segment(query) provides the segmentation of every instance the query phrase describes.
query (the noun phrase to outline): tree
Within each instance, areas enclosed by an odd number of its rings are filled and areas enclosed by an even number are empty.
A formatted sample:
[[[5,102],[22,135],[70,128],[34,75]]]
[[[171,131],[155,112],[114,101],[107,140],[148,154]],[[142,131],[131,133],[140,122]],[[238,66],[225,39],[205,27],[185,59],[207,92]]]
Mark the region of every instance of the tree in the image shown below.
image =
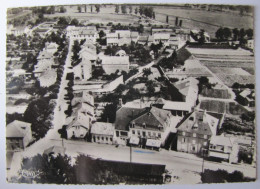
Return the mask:
[[[198,42],[200,44],[204,44],[206,40],[205,37],[205,32],[202,28],[199,33],[199,37]]]
[[[237,41],[239,36],[239,32],[240,33],[238,29],[236,28],[235,28],[232,30],[233,34],[233,40]]]
[[[91,4],[91,14],[93,12],[93,8]]]
[[[129,13],[132,14],[132,10],[133,12],[132,7],[132,6],[129,6]]]
[[[102,30],[99,32],[99,37],[100,39],[106,36],[105,32]]]
[[[19,182],[24,183],[33,182],[33,181],[37,183],[60,184],[75,184],[76,182],[76,177],[74,173],[73,167],[71,165],[71,158],[66,155],[65,156],[59,155],[55,156],[51,154],[42,154],[44,155],[37,154],[37,155],[31,158],[23,158],[21,167],[23,171],[24,170],[39,172],[39,176],[30,179],[30,180],[22,175],[20,175]]]
[[[127,5],[121,5],[121,11],[124,15],[125,14],[127,13],[126,6]]]
[[[166,23],[168,23],[169,19],[167,14],[166,19]]]
[[[103,112],[101,116],[101,121],[106,122],[114,123],[117,109],[117,103],[115,101],[117,99],[113,99],[114,101],[114,103],[110,104],[107,104],[105,107]]]
[[[68,25],[69,23],[68,19],[65,17],[60,17],[58,23],[60,25]]]
[[[77,8],[79,13],[81,13],[81,7],[80,4]]]
[[[253,29],[248,29],[247,31],[246,29],[246,34],[249,39],[252,39],[253,37]]]
[[[151,69],[150,68],[146,68],[144,69],[143,70],[143,74],[146,78],[147,77],[151,74],[152,74]]]
[[[85,12],[87,12],[87,5],[85,5],[85,6],[84,9],[85,7]]]
[[[232,33],[231,34],[231,30],[229,28],[225,27],[223,30],[224,39],[226,39],[226,40],[230,38]]]
[[[63,5],[62,7],[61,5],[60,9],[60,13],[65,13],[66,11],[66,10]]]
[[[141,5],[139,8],[139,14],[142,16],[144,12],[144,6]]]
[[[157,18],[155,16],[155,12],[153,12],[153,19]]]
[[[95,6],[97,14],[98,13],[100,12],[100,5],[98,4],[96,5]]]
[[[116,5],[115,8],[115,13],[117,13],[118,15],[119,11],[119,5]]]
[[[222,27],[218,29],[215,34],[216,38],[222,41],[223,41],[224,37],[224,32]]]
[[[139,13],[138,12],[138,8],[136,6],[135,10],[135,14]]]
[[[78,26],[79,25],[79,21],[75,18],[71,20],[70,25]]]

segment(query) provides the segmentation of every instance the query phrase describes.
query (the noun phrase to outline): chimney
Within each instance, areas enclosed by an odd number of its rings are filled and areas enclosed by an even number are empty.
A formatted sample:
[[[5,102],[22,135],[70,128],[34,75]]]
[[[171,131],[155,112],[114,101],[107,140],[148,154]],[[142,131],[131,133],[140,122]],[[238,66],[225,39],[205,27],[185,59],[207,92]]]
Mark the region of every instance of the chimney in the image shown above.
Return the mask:
[[[182,20],[179,21],[179,26],[182,27]]]
[[[119,105],[117,106],[122,107],[123,103],[122,102],[122,98],[119,98]]]

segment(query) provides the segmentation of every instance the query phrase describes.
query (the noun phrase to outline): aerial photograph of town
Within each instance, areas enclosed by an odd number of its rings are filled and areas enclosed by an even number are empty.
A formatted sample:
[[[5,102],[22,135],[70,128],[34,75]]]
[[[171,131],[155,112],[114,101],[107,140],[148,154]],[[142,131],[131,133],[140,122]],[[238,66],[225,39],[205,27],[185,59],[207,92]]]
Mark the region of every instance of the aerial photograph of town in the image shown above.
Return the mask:
[[[82,4],[16,7],[7,8],[5,69],[6,77],[6,125],[5,129],[6,155],[6,179],[8,183],[53,184],[130,185],[161,185],[250,182],[256,181],[256,144],[255,95],[254,6],[240,5],[194,4],[116,4]]]

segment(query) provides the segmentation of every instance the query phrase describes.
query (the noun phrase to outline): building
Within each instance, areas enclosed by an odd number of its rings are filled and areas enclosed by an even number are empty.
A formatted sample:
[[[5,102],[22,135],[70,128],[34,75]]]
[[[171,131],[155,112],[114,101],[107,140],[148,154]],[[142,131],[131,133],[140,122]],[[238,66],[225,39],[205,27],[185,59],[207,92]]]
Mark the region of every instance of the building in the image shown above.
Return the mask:
[[[32,140],[31,123],[23,122],[24,121],[15,120],[7,125],[6,128],[6,137],[7,151],[17,151],[24,150],[26,147]]]
[[[7,34],[13,34],[15,36],[19,36],[24,34],[28,34],[30,30],[28,26],[19,26],[15,27],[11,26],[12,27],[8,27],[7,30]]]
[[[243,90],[240,94],[239,92],[239,95],[237,95],[237,101],[241,104],[245,106],[251,107],[255,107],[255,95],[254,91],[249,89],[247,89]]]
[[[80,63],[73,68],[74,76],[75,80],[87,80],[92,77],[92,64],[90,60],[85,58],[85,56]]]
[[[138,142],[141,146],[153,149],[158,149],[162,146],[164,145],[166,139],[170,132],[171,120],[171,115],[170,111],[163,110],[155,107],[151,107],[151,108],[146,109],[146,111],[137,116],[133,119],[131,120],[129,124],[129,128],[130,144],[138,144]],[[136,140],[132,140],[134,142],[131,142],[131,136],[132,137],[141,139],[139,140],[141,141]]]
[[[154,44],[159,44],[161,41],[165,46],[169,46],[169,44],[170,34],[168,33],[154,33],[153,36],[154,40]]]
[[[154,103],[156,106],[165,110],[171,111],[172,115],[177,116],[183,117],[184,116],[189,112],[191,112],[196,104],[196,103],[198,96],[198,80],[197,80],[193,78],[187,78],[187,79],[179,81],[171,85],[172,100],[167,100],[160,98]]]
[[[79,26],[81,27],[75,26],[68,26],[66,29],[67,36],[71,39],[73,40],[77,40],[86,39],[92,41],[93,44],[95,44],[98,37],[98,33],[96,27],[97,26]]]
[[[196,154],[201,154],[203,153],[203,149],[208,149],[209,145],[209,142],[211,137],[216,135],[217,129],[219,123],[219,119],[214,117],[210,114],[205,111],[203,112],[195,111],[185,116],[183,120],[181,121],[177,127],[177,133],[178,137],[177,142],[177,151],[179,151]]]
[[[237,155],[238,155],[239,148],[237,144],[234,143],[234,141],[231,137],[227,137],[222,135],[220,136],[212,136],[210,142],[209,148],[208,157],[213,158],[221,159],[226,161],[231,162],[237,163],[238,159]]]
[[[111,75],[109,74],[114,73],[118,70],[120,71],[124,71],[128,72],[129,70],[129,56],[104,56],[100,57],[102,61],[101,65],[106,74]]]
[[[130,45],[132,41],[135,42],[137,41],[138,37],[138,32],[132,32],[129,30],[114,30],[116,31],[112,33],[108,33],[106,34],[107,44],[109,46],[116,45],[121,46],[126,45]]]
[[[115,127],[115,141],[116,143],[126,145],[127,141],[128,137],[129,138],[128,134],[129,130],[129,123],[136,117],[146,110],[146,109],[135,108],[121,107],[121,108],[117,110],[116,114]]]
[[[88,115],[87,112],[83,111],[77,111],[73,113],[71,117],[70,117],[66,120],[66,124],[67,138],[70,139],[85,139],[88,137],[92,122],[91,118],[92,117]]]
[[[86,91],[77,91],[79,92],[74,92],[74,97],[71,102],[72,107],[78,110],[80,109],[83,110],[89,114],[90,116],[94,117],[94,97],[91,95]]]
[[[114,131],[114,127],[112,123],[100,122],[96,122],[92,125],[91,130],[91,141],[93,142],[107,144],[112,144],[113,142]]]
[[[254,39],[248,39],[246,45],[246,47],[252,50],[254,50]]]
[[[167,33],[172,34],[173,33],[173,29],[169,28],[152,28],[152,35],[158,33]]]

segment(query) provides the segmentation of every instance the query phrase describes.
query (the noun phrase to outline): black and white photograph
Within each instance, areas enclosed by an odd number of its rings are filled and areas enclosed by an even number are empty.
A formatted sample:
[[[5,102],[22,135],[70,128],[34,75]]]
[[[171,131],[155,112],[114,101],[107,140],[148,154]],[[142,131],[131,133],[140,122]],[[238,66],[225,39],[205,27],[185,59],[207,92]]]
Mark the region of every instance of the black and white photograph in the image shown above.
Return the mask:
[[[255,182],[257,177],[257,157],[255,39],[255,5],[226,4],[158,3],[141,2],[137,3],[97,3],[88,1],[83,4],[61,4],[53,5],[8,7],[6,11],[5,68],[5,157],[6,183],[46,184],[71,185],[169,185],[191,184],[242,183]]]

